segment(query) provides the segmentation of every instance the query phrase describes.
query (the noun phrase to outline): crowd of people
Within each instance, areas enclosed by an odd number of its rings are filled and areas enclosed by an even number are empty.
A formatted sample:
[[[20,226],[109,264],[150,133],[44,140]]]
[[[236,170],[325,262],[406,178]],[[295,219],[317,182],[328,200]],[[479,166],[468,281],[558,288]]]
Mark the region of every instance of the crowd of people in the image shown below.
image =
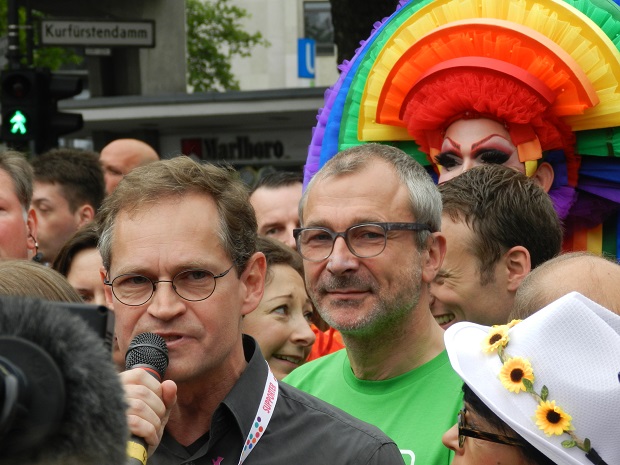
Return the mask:
[[[597,415],[619,407],[617,398],[583,407],[573,394],[588,398],[593,377],[608,396],[620,389],[608,379],[616,375],[620,318],[614,284],[620,274],[620,264],[587,252],[561,253],[562,227],[551,200],[537,182],[514,169],[493,163],[473,168],[437,186],[424,167],[396,147],[371,143],[341,151],[316,174],[301,195],[301,178],[285,172],[267,175],[285,180],[285,188],[296,191],[255,205],[256,193],[272,194],[269,179],[251,189],[231,169],[202,164],[185,157],[146,163],[132,170],[102,202],[81,203],[78,168],[103,191],[103,171],[91,152],[57,149],[34,161],[34,171],[22,154],[8,151],[0,154],[0,173],[9,179],[0,197],[8,214],[0,220],[5,230],[0,267],[0,295],[109,306],[116,316],[115,342],[110,364],[119,374],[129,432],[146,440],[149,464],[212,463],[250,459],[248,463],[285,463],[331,459],[341,463],[483,463],[485,456],[517,464],[585,463],[587,457],[609,464],[620,450],[606,434],[615,427],[596,422]],[[146,332],[160,334],[166,342],[170,361],[163,383],[141,369],[125,370],[123,357],[135,335]],[[62,210],[74,233],[59,241],[54,256],[38,252],[39,210]],[[556,426],[554,437],[532,420],[532,399],[545,402],[528,365],[533,362],[561,408],[550,407],[544,424]],[[49,157],[85,160],[56,171],[72,181],[51,181],[54,169],[45,169],[46,181],[37,181],[36,171]],[[318,335],[334,330],[342,343],[308,361]],[[567,384],[559,372],[578,358],[584,362],[584,377]],[[579,330],[606,335],[596,346],[581,347],[572,323],[579,322]],[[502,365],[522,374],[525,394],[515,403],[515,375],[501,376]],[[547,344],[550,355],[540,354],[551,326],[566,345]],[[564,434],[575,444],[571,449],[561,445]],[[508,364],[514,354],[528,366]],[[603,366],[585,362],[608,358]],[[89,221],[79,224],[85,210]]]
[[[606,254],[570,250],[577,222],[579,158],[572,116],[597,106],[596,92],[607,106],[605,92],[587,81],[588,71],[577,81],[560,63],[570,61],[573,71],[581,65],[541,39],[542,26],[526,39],[519,20],[457,21],[419,39],[399,36],[400,43],[413,41],[409,52],[380,55],[417,15],[415,2],[401,2],[395,15],[379,25],[344,70],[319,120],[304,173],[273,171],[248,187],[233,168],[203,163],[182,155],[164,160],[146,142],[123,138],[109,143],[99,153],[59,148],[29,160],[11,149],[0,154],[0,356],[8,343],[43,346],[67,396],[67,407],[50,420],[62,426],[37,432],[40,446],[3,449],[4,438],[17,434],[10,414],[0,419],[0,464],[118,463],[130,434],[138,438],[125,452],[134,464],[167,465],[310,463],[439,465],[610,465],[620,463],[620,301],[617,289],[620,265]],[[90,344],[77,367],[67,370],[66,349],[48,342],[43,330],[66,333],[38,315],[51,309],[40,300],[93,304],[109,308],[115,318],[113,350],[74,335],[73,345]],[[124,357],[137,335],[154,332],[165,341],[168,362],[161,381],[143,367],[126,367]],[[369,74],[369,86],[384,83],[376,102],[365,92],[353,100],[339,99],[361,72]],[[31,374],[20,369],[21,358],[11,353],[0,365],[6,392]],[[369,55],[390,61],[388,71],[356,66]],[[111,381],[94,388],[92,357]],[[29,412],[26,400],[14,395],[3,408]],[[109,422],[85,422],[75,417],[88,408]],[[33,310],[28,325],[7,307]],[[502,52],[508,43],[520,51],[509,64]],[[111,428],[96,448],[89,446],[101,428]],[[546,66],[524,66],[538,53]],[[340,131],[355,119],[360,131]],[[68,319],[72,334],[85,331]],[[406,151],[412,140],[418,145],[415,154]],[[414,58],[427,68],[406,65]],[[79,428],[89,440],[80,446]],[[345,140],[332,141],[329,135],[342,134]],[[343,107],[332,117],[334,101]]]

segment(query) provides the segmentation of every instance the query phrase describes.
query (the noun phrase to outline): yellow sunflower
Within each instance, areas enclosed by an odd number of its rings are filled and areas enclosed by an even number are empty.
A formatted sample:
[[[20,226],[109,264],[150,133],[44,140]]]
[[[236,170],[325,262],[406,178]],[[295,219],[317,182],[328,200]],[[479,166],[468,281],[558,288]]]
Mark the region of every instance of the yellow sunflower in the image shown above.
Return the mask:
[[[498,325],[492,327],[489,332],[487,336],[483,339],[482,343],[482,347],[483,351],[487,352],[491,352],[497,350],[501,346],[506,346],[509,340],[508,333],[508,325]]]
[[[533,383],[534,379],[533,371],[529,361],[520,357],[514,357],[505,361],[500,371],[499,377],[503,386],[507,388],[510,392],[518,393],[522,391],[528,391],[523,381],[525,379],[526,379]]]
[[[555,401],[541,401],[536,411],[536,424],[547,436],[556,435],[560,435],[567,431],[573,430],[571,424],[572,417],[561,409],[561,408],[555,405]]]

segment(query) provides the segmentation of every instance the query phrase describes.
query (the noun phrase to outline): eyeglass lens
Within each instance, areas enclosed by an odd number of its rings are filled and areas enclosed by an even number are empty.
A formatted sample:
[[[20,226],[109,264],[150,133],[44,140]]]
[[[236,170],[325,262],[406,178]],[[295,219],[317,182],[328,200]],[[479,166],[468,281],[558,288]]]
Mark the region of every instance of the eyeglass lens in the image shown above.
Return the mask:
[[[350,227],[343,233],[336,233],[323,228],[310,228],[304,229],[299,233],[298,244],[299,250],[302,256],[307,259],[319,261],[327,258],[332,252],[335,240],[339,236],[344,237],[346,243],[351,253],[361,258],[369,258],[378,255],[385,249],[386,243],[386,232],[384,228],[378,225],[368,224],[361,224]]]
[[[213,292],[215,288],[215,277],[211,272],[204,270],[196,269],[192,269],[181,272],[174,276],[172,281],[161,280],[153,282],[150,278],[140,275],[129,274],[127,275],[121,275],[114,279],[112,283],[112,290],[116,298],[121,302],[127,305],[142,305],[150,299],[154,292],[158,283],[165,282],[171,282],[174,290],[179,296],[186,300],[191,301],[203,300],[209,297]]]

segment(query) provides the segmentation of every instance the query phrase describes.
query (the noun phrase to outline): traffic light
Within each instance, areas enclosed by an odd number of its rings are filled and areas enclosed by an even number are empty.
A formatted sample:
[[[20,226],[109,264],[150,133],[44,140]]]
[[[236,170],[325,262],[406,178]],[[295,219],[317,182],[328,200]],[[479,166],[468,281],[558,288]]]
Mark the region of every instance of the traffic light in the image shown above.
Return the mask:
[[[20,146],[31,140],[36,140],[40,132],[40,117],[39,106],[44,89],[41,80],[41,75],[34,70],[27,69],[23,70],[13,70],[3,71],[0,78],[1,82],[0,98],[2,107],[2,121],[1,136],[3,141]]]
[[[58,111],[58,101],[72,97],[80,93],[82,89],[82,79],[78,77],[66,76],[50,73],[49,69],[23,69],[3,71],[1,75],[2,86],[0,95],[2,107],[2,125],[1,136],[3,141],[16,146],[21,149],[25,148],[29,141],[34,141],[34,148],[37,153],[41,153],[57,146],[59,137],[72,132],[80,130],[83,126],[82,114],[68,113]]]

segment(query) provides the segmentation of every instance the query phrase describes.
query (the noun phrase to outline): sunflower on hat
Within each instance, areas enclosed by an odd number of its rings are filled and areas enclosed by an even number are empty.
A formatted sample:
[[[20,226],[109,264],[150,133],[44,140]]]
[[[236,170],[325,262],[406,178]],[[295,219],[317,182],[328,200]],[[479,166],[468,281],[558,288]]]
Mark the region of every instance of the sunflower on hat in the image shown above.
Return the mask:
[[[549,400],[549,390],[547,386],[543,385],[539,394],[534,388],[534,371],[529,360],[519,356],[510,356],[506,353],[506,349],[509,344],[509,330],[520,322],[520,320],[514,320],[506,325],[497,325],[492,327],[482,342],[482,351],[487,352],[497,352],[502,365],[498,376],[503,387],[515,394],[526,392],[532,395],[538,403],[533,419],[538,427],[548,436],[568,434],[571,439],[562,442],[562,446],[567,448],[576,447],[587,452],[591,452],[591,445],[589,439],[580,440],[573,431],[572,417],[557,404],[555,400]]]

